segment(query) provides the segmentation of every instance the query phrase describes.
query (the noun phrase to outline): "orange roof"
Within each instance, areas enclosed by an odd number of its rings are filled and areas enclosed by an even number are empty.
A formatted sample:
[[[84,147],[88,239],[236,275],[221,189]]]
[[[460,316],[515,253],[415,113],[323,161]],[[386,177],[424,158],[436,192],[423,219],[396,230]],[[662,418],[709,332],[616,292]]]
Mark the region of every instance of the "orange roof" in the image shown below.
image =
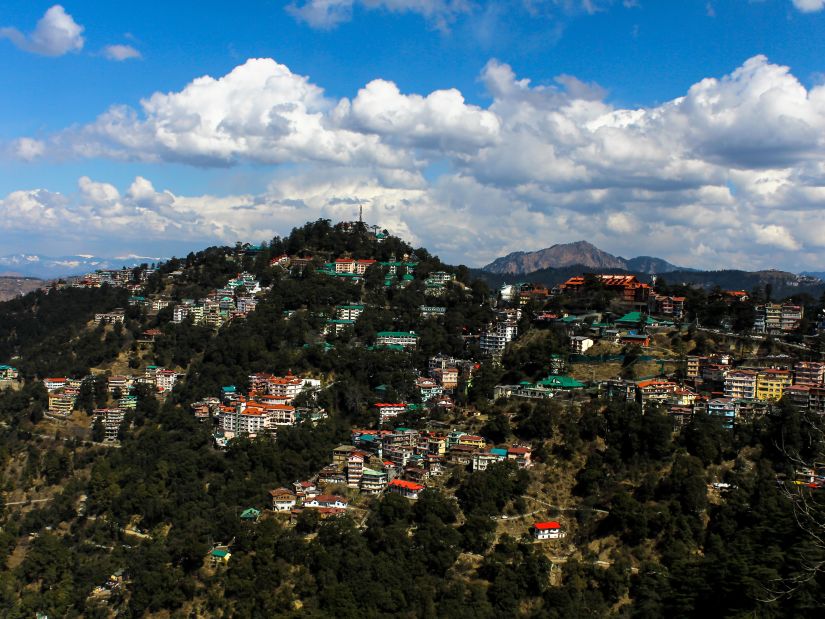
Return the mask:
[[[402,488],[411,491],[421,491],[425,489],[425,486],[421,484],[405,480],[398,479],[394,479],[389,483],[389,487],[393,487]]]
[[[669,386],[671,385],[675,387],[676,385],[668,381],[654,379],[648,380],[637,383],[637,387],[644,388],[650,386],[654,386],[658,385],[663,386]]]

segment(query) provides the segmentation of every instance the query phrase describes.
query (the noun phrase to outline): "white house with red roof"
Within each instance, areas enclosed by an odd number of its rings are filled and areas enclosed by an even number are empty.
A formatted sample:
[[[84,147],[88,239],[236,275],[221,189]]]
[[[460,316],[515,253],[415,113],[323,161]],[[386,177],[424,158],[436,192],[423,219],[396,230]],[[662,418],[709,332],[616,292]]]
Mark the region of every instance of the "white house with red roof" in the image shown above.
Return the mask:
[[[387,421],[404,413],[407,409],[406,403],[376,403],[375,406],[379,413],[379,424],[383,424]]]
[[[562,529],[560,523],[556,521],[547,521],[543,522],[536,522],[531,529],[531,532],[534,538],[538,540],[559,539],[565,537],[565,533]]]
[[[425,486],[419,483],[398,479],[394,479],[387,485],[387,490],[401,495],[409,499],[418,499],[420,494],[425,488]]]

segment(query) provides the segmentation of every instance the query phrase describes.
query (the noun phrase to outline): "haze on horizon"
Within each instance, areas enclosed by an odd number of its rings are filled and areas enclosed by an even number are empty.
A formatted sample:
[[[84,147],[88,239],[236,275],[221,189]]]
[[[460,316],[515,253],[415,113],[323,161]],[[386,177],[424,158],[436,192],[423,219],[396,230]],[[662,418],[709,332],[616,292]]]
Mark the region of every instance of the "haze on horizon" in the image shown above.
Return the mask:
[[[665,3],[599,0],[495,3],[448,0],[302,0],[282,6],[252,1],[221,8],[205,4],[197,13],[151,1],[125,9],[82,0],[61,4],[15,0],[0,7],[0,76],[8,87],[0,104],[0,254],[178,255],[205,245],[265,240],[314,218],[353,219],[361,203],[367,219],[453,262],[479,266],[507,253],[584,239],[617,256],[650,255],[695,268],[820,270],[825,256],[825,42],[825,2],[818,0]]]

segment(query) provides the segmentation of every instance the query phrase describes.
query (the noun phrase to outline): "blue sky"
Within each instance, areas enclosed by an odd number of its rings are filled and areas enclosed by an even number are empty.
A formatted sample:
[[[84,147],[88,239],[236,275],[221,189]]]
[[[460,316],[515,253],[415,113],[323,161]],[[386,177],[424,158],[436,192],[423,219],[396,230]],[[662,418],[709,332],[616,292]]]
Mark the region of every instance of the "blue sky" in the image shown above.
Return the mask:
[[[0,154],[0,253],[172,254],[218,242],[265,238],[315,217],[349,218],[353,199],[366,204],[368,217],[456,262],[479,265],[502,253],[586,238],[617,254],[653,253],[686,265],[820,269],[825,250],[822,209],[825,198],[825,88],[825,0],[710,1],[532,0],[490,3],[461,0],[301,0],[297,2],[105,3],[78,0],[64,3],[9,1],[0,5]],[[203,75],[214,79],[204,88],[192,82]]]

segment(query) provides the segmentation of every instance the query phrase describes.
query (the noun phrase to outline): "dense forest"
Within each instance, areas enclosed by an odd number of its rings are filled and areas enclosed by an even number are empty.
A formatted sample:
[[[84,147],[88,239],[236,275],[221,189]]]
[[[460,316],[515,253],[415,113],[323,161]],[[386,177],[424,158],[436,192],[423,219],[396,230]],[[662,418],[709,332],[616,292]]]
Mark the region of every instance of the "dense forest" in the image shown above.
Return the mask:
[[[0,615],[16,619],[42,613],[51,617],[327,617],[700,617],[820,617],[823,606],[825,547],[821,542],[822,507],[814,493],[790,492],[777,479],[793,477],[794,458],[813,462],[825,451],[819,422],[784,401],[769,414],[726,428],[717,418],[698,414],[679,432],[658,408],[606,400],[596,394],[576,400],[493,401],[494,384],[546,376],[551,355],[566,352],[566,338],[556,330],[519,324],[523,332],[535,331],[524,346],[508,348],[500,365],[482,362],[471,384],[455,395],[459,410],[445,417],[447,425],[460,419],[500,446],[515,442],[531,445],[536,466],[525,470],[505,461],[476,472],[455,465],[414,502],[390,493],[369,500],[359,514],[324,520],[306,509],[293,525],[282,518],[240,519],[246,507],[266,508],[270,490],[310,477],[330,461],[331,449],[350,441],[350,428],[370,425],[379,385],[394,398],[416,400],[415,378],[435,353],[470,359],[479,354],[473,337],[492,319],[491,290],[462,267],[454,268],[392,237],[380,243],[363,228],[346,229],[321,219],[259,248],[216,248],[164,263],[147,286],[179,299],[195,297],[245,269],[271,288],[253,313],[214,332],[190,323],[174,325],[135,309],[122,326],[89,327],[93,313],[127,305],[120,289],[66,290],[32,294],[0,305],[0,361],[12,357],[28,379],[20,389],[0,391],[0,468],[6,493],[34,487],[51,492],[49,502],[3,506],[0,536]],[[163,330],[153,349],[156,361],[185,368],[185,377],[163,401],[144,388],[116,447],[87,440],[43,435],[41,422],[47,394],[36,378],[61,372],[81,376],[131,348],[138,333],[152,326]],[[235,439],[224,451],[215,447],[210,426],[195,419],[188,405],[231,384],[245,390],[251,372],[321,376],[326,386],[317,397],[328,418],[279,431],[276,438]],[[269,267],[270,259],[283,253],[331,259],[342,254],[386,260],[413,255],[418,263],[409,286],[384,286],[384,272],[356,284],[323,275],[310,266],[299,272]],[[503,526],[529,522],[533,513],[565,519],[570,532],[562,545],[546,546]],[[425,295],[424,278],[437,269],[455,273],[457,280],[437,302],[447,310],[441,319],[422,319],[418,308],[433,301]],[[368,305],[351,332],[324,340],[319,333],[335,305],[356,301]],[[421,340],[415,352],[372,347],[377,330],[416,331]],[[128,583],[102,604],[91,592],[121,569]],[[231,543],[232,559],[224,569],[212,569],[204,562],[211,548]],[[712,294],[695,291],[691,310],[713,317]],[[536,497],[557,497],[559,505],[539,505]],[[410,425],[424,427],[428,420],[410,417]],[[810,521],[799,510],[804,498]],[[168,275],[183,272],[169,285]]]

